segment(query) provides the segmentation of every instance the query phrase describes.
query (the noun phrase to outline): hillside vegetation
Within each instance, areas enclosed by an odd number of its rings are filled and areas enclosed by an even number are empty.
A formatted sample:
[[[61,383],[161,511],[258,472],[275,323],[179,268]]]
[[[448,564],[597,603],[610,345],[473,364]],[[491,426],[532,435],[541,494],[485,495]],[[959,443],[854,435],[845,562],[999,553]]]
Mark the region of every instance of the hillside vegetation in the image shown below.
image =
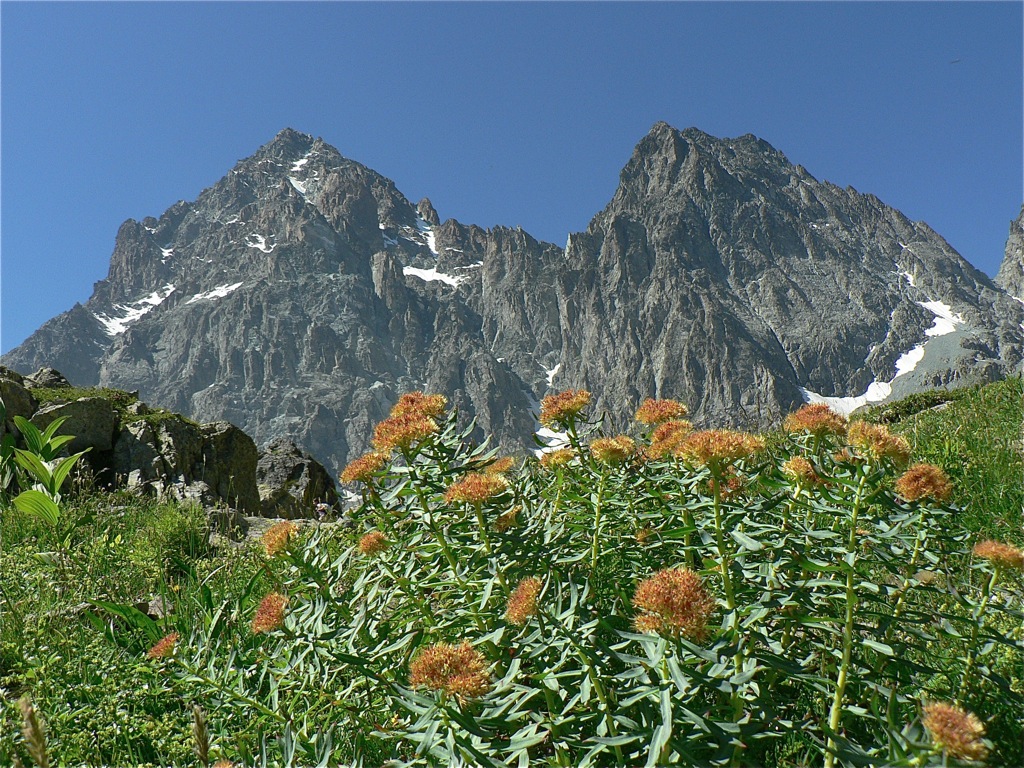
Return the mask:
[[[363,493],[351,524],[278,522],[258,540],[236,543],[195,507],[59,486],[56,517],[8,500],[0,509],[0,764],[43,765],[550,765],[1024,765],[1024,552],[1021,427],[1024,395],[1019,377],[976,389],[922,395],[873,411],[851,424],[820,407],[805,407],[770,435],[694,430],[672,400],[646,403],[629,435],[605,435],[584,391],[545,398],[540,420],[567,435],[568,446],[538,459],[504,457],[471,443],[440,395],[406,394],[374,434],[375,451],[351,463],[341,478]],[[26,488],[32,472],[4,463]]]

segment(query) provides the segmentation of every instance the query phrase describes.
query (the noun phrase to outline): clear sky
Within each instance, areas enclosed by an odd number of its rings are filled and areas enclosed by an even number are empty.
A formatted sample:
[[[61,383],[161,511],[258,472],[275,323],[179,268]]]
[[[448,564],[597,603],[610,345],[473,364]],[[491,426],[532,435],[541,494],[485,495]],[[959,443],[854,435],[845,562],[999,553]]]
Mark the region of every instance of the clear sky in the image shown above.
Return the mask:
[[[964,257],[991,276],[998,268],[1010,224],[1024,201],[1022,185],[1022,6],[1022,2],[406,3],[296,3],[0,2],[0,275],[2,282],[0,351],[9,351],[49,318],[90,297],[93,283],[105,277],[120,222],[159,214],[179,199],[191,200],[286,126],[321,137],[346,155],[386,175],[412,202],[429,195],[440,215],[467,223],[519,225],[535,236],[561,245],[607,203],[636,142],[659,120],[725,137],[756,133],[820,179],[868,192],[939,231]]]

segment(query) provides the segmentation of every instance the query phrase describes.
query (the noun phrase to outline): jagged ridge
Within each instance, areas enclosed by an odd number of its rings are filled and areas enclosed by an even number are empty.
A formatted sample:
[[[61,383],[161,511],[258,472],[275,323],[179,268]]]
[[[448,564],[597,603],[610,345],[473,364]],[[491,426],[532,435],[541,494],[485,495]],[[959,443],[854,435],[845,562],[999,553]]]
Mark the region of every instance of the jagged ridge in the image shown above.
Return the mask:
[[[414,206],[385,178],[310,136],[286,129],[191,203],[179,202],[160,217],[122,224],[108,274],[86,304],[53,319],[3,361],[23,372],[53,364],[79,383],[139,389],[145,398],[204,420],[229,419],[263,442],[286,434],[337,470],[367,446],[372,426],[405,389],[442,391],[507,446],[532,447],[535,403],[549,388],[586,387],[596,392],[598,405],[621,421],[647,395],[687,400],[697,421],[710,425],[763,426],[808,398],[877,395],[996,377],[1021,363],[1024,307],[961,258],[940,236],[869,196],[821,182],[756,136],[720,140],[693,128],[680,132],[661,122],[636,146],[611,203],[561,249],[515,228],[485,229],[439,218],[427,199]]]

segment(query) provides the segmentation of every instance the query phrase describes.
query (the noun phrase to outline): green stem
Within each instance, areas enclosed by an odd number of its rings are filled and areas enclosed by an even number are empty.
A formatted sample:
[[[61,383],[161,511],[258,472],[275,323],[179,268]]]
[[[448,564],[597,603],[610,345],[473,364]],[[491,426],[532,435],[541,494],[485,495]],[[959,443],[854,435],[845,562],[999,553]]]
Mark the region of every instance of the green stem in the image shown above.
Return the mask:
[[[837,745],[834,737],[840,726],[845,693],[851,662],[853,642],[853,630],[857,601],[855,586],[857,542],[857,525],[863,492],[868,476],[867,468],[862,466],[860,479],[855,495],[849,530],[847,552],[853,557],[848,566],[845,593],[846,606],[843,633],[843,651],[829,717],[829,725],[830,733],[826,749],[825,768],[834,768]]]
[[[600,530],[602,514],[603,498],[606,482],[607,474],[603,471],[600,477],[595,506],[594,529],[591,552],[591,573],[596,569],[599,552]]]
[[[955,701],[956,705],[961,705],[967,693],[977,656],[976,649],[978,635],[983,625],[984,615],[999,573],[998,567],[993,570],[990,578],[984,583],[982,597],[972,622],[971,635],[968,647],[967,663],[961,677],[961,681]]]
[[[494,570],[500,584],[506,596],[510,596],[510,591],[506,582],[500,565],[494,554],[487,531],[486,521],[483,516],[482,507],[481,503],[474,503],[474,507],[482,541],[489,559],[493,564]]]

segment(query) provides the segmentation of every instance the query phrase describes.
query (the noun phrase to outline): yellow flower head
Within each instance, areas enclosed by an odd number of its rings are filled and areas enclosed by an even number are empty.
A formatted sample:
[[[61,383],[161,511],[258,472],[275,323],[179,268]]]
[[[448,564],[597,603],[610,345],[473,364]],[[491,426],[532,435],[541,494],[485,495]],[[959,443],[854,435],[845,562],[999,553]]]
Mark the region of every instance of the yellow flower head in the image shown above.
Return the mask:
[[[291,521],[286,520],[274,524],[262,535],[261,541],[268,556],[273,556],[284,549],[290,540],[298,530],[298,525]]]
[[[542,586],[541,580],[535,577],[529,577],[521,580],[511,595],[508,600],[505,619],[508,623],[519,626],[525,625],[530,618],[537,614],[537,598],[540,593]]]
[[[952,486],[948,477],[939,467],[925,463],[919,463],[910,467],[895,483],[895,489],[902,498],[908,501],[915,501],[922,498],[929,498],[939,501],[945,501],[951,495]]]
[[[802,407],[787,417],[784,422],[784,429],[788,432],[806,432],[820,437],[826,434],[845,435],[848,424],[847,419],[824,404],[809,404]]]
[[[986,540],[975,545],[973,551],[976,556],[988,560],[998,567],[1020,570],[1024,570],[1024,552],[1015,546],[992,540]]]
[[[898,465],[905,465],[909,460],[911,449],[906,439],[901,436],[892,434],[885,425],[875,425],[862,421],[851,423],[848,429],[847,438],[850,445],[863,451],[869,453],[877,459],[888,459]]]
[[[705,588],[699,576],[687,568],[660,570],[651,577],[640,582],[633,597],[633,606],[642,612],[635,618],[635,627],[642,632],[655,632],[670,636],[681,635],[696,642],[706,638],[708,622],[716,607],[715,601]]]
[[[541,465],[549,470],[568,463],[574,458],[575,452],[570,448],[559,449],[543,453],[540,459]]]
[[[285,611],[288,601],[284,595],[276,592],[270,592],[262,599],[251,622],[251,629],[254,634],[268,633],[283,626]]]
[[[684,420],[670,420],[659,424],[653,431],[651,435],[651,443],[645,450],[645,455],[652,459],[664,458],[675,453],[683,441],[693,430],[691,422]]]
[[[610,438],[600,438],[593,441],[590,446],[591,453],[597,461],[607,464],[619,464],[629,459],[636,451],[636,443],[625,434]]]
[[[982,761],[987,756],[988,750],[982,740],[985,733],[985,727],[975,715],[948,703],[936,702],[924,706],[922,721],[935,743],[954,758],[972,761]]]
[[[173,654],[177,643],[181,635],[177,632],[172,632],[162,638],[150,648],[147,654],[148,658],[153,659],[157,659],[164,658]]]
[[[361,537],[358,544],[358,548],[361,554],[368,556],[372,556],[384,551],[391,545],[384,534],[379,531],[371,531]]]
[[[388,458],[388,454],[380,451],[373,451],[354,460],[347,465],[341,474],[341,482],[346,483],[359,482],[369,483],[373,475],[386,465]]]
[[[660,424],[668,421],[681,419],[689,413],[685,405],[675,400],[667,399],[654,399],[648,398],[642,404],[635,415],[635,420],[641,423],[649,425]]]
[[[506,456],[496,460],[484,470],[485,474],[494,475],[504,474],[514,468],[516,464],[516,459],[510,456]]]
[[[749,434],[728,430],[707,430],[692,433],[684,439],[677,450],[678,454],[695,463],[704,465],[729,463],[746,457],[762,449],[765,445],[761,439]]]
[[[415,411],[408,411],[390,417],[381,422],[375,427],[372,443],[379,451],[390,451],[396,449],[407,449],[414,443],[422,440],[438,431],[438,425],[432,418]]]
[[[791,479],[806,485],[811,485],[818,482],[819,478],[812,464],[805,458],[801,456],[797,456],[790,459],[783,463],[781,468],[784,474]]]
[[[425,394],[419,390],[402,395],[389,413],[393,417],[410,413],[414,413],[424,417],[431,418],[439,416],[443,413],[447,403],[446,396],[439,394]]]
[[[445,501],[450,504],[459,501],[477,504],[481,503],[488,499],[501,493],[507,488],[507,482],[501,475],[493,474],[469,473],[460,480],[449,486],[445,494]]]
[[[423,687],[453,696],[462,702],[485,695],[490,689],[491,685],[485,657],[466,640],[458,645],[439,643],[428,647],[421,651],[411,663],[409,681],[413,687]]]
[[[589,391],[583,390],[567,390],[560,393],[544,397],[541,404],[541,411],[539,419],[542,425],[549,426],[566,421],[574,417],[590,403],[591,395]]]
[[[502,533],[506,532],[517,524],[517,514],[521,511],[521,507],[517,505],[508,511],[498,516],[495,520],[494,527],[497,532]]]

